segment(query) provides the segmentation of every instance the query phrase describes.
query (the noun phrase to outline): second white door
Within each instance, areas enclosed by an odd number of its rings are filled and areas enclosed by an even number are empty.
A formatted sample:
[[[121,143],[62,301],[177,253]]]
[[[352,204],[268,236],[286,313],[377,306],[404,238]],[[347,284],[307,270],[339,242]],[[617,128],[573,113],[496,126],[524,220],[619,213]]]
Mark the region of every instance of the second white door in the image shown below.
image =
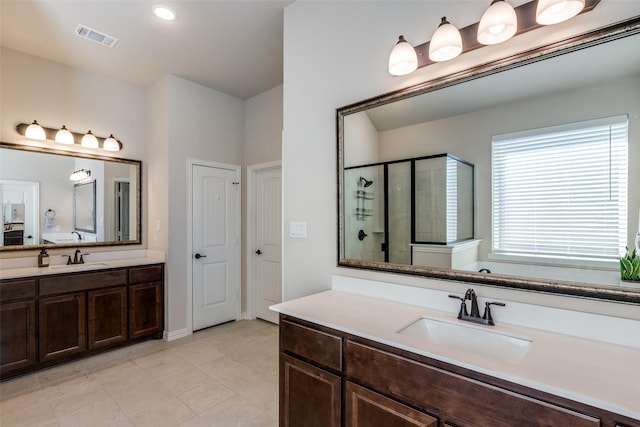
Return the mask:
[[[282,222],[281,207],[281,167],[270,168],[256,171],[254,176],[255,184],[255,258],[254,267],[255,313],[256,317],[276,323],[278,319],[277,313],[269,310],[269,306],[281,302],[282,284],[281,247],[282,235],[281,226]]]
[[[215,167],[197,164],[192,164],[192,283],[193,331],[239,318],[240,312],[240,203],[239,167]]]

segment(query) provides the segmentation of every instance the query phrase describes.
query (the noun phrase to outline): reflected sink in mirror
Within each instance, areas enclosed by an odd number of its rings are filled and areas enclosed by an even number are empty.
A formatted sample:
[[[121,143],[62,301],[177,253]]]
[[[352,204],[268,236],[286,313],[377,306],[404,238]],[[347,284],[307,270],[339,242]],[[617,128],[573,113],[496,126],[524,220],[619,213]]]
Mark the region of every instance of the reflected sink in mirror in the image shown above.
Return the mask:
[[[406,327],[397,332],[403,335],[418,338],[428,342],[456,348],[502,361],[515,364],[520,362],[526,355],[530,349],[532,340],[507,334],[484,327],[451,322],[425,317],[421,317]]]

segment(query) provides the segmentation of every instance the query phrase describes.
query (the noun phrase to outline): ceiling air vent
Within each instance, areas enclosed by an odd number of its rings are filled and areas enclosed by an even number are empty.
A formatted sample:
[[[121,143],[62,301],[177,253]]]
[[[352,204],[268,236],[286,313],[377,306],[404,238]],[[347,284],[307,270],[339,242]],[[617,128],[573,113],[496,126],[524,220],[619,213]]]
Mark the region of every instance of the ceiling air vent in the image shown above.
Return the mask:
[[[118,41],[118,39],[90,28],[81,24],[76,27],[75,34],[80,37],[100,44],[107,47],[113,48]]]

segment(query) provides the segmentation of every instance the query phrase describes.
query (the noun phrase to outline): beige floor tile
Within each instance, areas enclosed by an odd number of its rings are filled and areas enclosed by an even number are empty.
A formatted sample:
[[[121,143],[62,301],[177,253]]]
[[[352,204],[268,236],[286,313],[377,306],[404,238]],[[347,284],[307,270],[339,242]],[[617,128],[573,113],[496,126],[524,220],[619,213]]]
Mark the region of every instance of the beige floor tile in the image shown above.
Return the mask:
[[[40,380],[36,374],[31,374],[3,381],[0,387],[0,402],[4,402],[5,400],[37,390],[41,387]]]
[[[59,366],[53,367],[40,371],[36,374],[38,377],[42,386],[48,386],[74,378],[90,374],[89,370],[83,365],[81,361],[64,364]]]
[[[209,340],[203,339],[178,347],[172,349],[172,353],[178,357],[196,366],[224,356],[226,349],[217,350],[215,343],[213,343]]]
[[[159,382],[152,382],[140,386],[131,388],[124,390],[117,394],[111,394],[113,398],[128,416],[133,415],[153,405],[159,400],[165,399],[171,397],[171,393],[164,388]]]
[[[243,427],[249,425],[250,422],[263,415],[262,411],[254,407],[245,400],[238,396],[235,396],[224,401],[202,414],[201,417],[209,426],[222,427]]]
[[[153,384],[157,382],[155,378],[145,370],[134,364],[132,366],[127,364],[122,370],[118,370],[115,366],[111,372],[112,376],[105,375],[100,378],[105,389],[113,396],[119,395],[132,389],[146,385]]]
[[[157,402],[154,405],[147,408],[130,417],[131,420],[136,427],[159,427],[157,426],[167,427],[178,426],[191,421],[195,420],[199,421],[199,417],[188,407],[176,397],[172,396]]]
[[[163,379],[158,380],[164,387],[174,395],[180,395],[195,388],[203,385],[214,380],[214,379],[198,368],[192,368],[188,370]]]
[[[178,396],[185,404],[198,414],[202,414],[219,403],[232,397],[236,394],[224,385],[214,380],[191,390]]]
[[[64,418],[79,413],[93,412],[99,414],[119,411],[118,405],[112,398],[107,391],[100,387],[91,389],[80,389],[75,392],[56,398],[50,400],[50,406],[58,419]]]
[[[3,402],[2,408],[2,412],[0,412],[0,425],[4,427],[42,427],[59,426],[54,413],[48,403],[40,404],[34,404],[23,407],[22,410],[18,411],[5,412],[5,402]]]
[[[169,357],[163,357],[159,363],[144,368],[148,373],[158,380],[172,376],[192,369],[194,365],[176,356]]]
[[[89,407],[73,413],[60,415],[57,418],[60,427],[85,427],[89,426],[94,427],[133,427],[134,425],[124,413],[117,405],[113,406],[109,405],[98,405],[100,406]]]

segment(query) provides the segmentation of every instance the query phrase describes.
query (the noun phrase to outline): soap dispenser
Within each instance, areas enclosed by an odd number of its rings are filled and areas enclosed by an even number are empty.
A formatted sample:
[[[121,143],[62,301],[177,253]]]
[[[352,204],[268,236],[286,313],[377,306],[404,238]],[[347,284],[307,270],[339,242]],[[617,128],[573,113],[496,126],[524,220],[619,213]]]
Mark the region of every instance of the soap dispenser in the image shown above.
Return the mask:
[[[43,248],[38,256],[38,267],[48,267],[49,265],[49,255],[46,250],[47,249]]]

